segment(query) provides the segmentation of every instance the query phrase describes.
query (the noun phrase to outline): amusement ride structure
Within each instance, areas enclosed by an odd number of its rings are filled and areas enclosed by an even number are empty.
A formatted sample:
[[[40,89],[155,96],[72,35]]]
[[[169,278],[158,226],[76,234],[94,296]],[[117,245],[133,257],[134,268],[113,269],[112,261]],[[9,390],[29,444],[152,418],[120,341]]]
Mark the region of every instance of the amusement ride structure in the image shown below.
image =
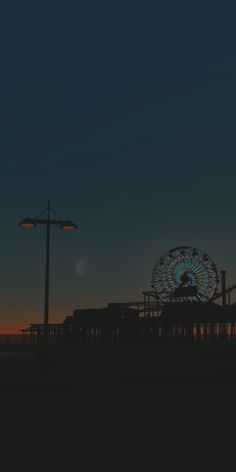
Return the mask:
[[[157,260],[153,270],[151,286],[153,290],[145,291],[143,293],[144,298],[142,302],[130,302],[125,305],[138,309],[139,313],[144,316],[159,316],[164,307],[176,302],[181,303],[189,302],[210,303],[222,298],[222,306],[226,306],[226,297],[228,294],[228,305],[230,305],[230,296],[232,291],[236,289],[236,283],[226,289],[226,270],[220,270],[221,279],[220,278],[215,264],[209,255],[197,248],[186,246],[181,246],[169,250],[162,254]],[[221,280],[221,288],[219,288],[220,280]]]
[[[165,304],[174,301],[194,301],[207,302],[212,299],[216,291],[219,280],[216,267],[211,258],[204,252],[196,248],[186,246],[184,247],[177,247],[164,253],[157,261],[153,271],[152,287],[153,287],[161,304]]]

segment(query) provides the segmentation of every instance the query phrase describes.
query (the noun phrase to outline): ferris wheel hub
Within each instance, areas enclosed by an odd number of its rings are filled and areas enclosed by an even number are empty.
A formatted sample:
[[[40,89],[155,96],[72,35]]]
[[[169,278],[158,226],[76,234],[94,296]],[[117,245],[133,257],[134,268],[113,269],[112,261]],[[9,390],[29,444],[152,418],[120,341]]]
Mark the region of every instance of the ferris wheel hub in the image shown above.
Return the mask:
[[[181,275],[180,279],[181,277],[181,282],[184,284],[186,284],[190,282],[191,282],[191,278],[189,273],[187,272],[185,272]]]

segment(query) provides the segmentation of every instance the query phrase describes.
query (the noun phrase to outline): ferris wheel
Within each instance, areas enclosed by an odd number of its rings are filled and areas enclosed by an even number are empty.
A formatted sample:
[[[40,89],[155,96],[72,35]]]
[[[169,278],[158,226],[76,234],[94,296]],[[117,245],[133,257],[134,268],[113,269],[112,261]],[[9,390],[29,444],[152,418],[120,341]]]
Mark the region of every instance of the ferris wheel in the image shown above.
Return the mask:
[[[206,302],[212,298],[216,291],[218,283],[218,276],[216,266],[210,257],[202,251],[196,248],[186,246],[182,247],[177,247],[164,253],[156,262],[153,272],[152,285],[160,302],[164,304],[174,301],[186,301],[188,300]]]

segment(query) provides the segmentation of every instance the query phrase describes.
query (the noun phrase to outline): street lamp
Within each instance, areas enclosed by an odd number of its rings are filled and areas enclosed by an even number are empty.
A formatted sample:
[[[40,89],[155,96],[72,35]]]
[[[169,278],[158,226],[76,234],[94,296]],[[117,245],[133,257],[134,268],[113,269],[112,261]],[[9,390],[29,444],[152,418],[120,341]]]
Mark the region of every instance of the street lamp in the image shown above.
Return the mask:
[[[40,224],[46,225],[46,253],[45,276],[45,286],[44,309],[44,341],[47,345],[48,334],[49,304],[49,277],[50,243],[50,225],[55,225],[59,226],[62,230],[76,230],[77,226],[70,220],[64,220],[52,209],[50,205],[50,201],[48,200],[47,208],[42,211],[39,215],[34,218],[26,218],[22,220],[19,224],[20,227],[25,228],[33,228]],[[45,219],[40,217],[47,213],[47,217]],[[57,218],[55,219],[51,219],[51,213]]]

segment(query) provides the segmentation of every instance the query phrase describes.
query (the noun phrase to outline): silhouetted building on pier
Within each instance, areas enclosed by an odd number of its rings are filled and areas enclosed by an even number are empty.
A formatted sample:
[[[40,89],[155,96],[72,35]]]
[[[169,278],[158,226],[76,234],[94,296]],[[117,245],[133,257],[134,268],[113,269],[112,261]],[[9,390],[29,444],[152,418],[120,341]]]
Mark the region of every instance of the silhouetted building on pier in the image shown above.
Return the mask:
[[[189,302],[173,302],[165,305],[162,311],[162,318],[174,322],[181,321],[186,323],[191,322],[225,322],[236,321],[236,306],[234,305],[223,306],[211,302],[207,303],[199,302]]]
[[[63,324],[63,335],[66,342],[81,342],[111,344],[115,344],[121,341],[124,337],[131,341],[137,335],[138,317],[138,311],[132,308],[128,307],[121,303],[110,303],[107,307],[95,309],[78,309],[74,311],[72,316],[67,316]]]

